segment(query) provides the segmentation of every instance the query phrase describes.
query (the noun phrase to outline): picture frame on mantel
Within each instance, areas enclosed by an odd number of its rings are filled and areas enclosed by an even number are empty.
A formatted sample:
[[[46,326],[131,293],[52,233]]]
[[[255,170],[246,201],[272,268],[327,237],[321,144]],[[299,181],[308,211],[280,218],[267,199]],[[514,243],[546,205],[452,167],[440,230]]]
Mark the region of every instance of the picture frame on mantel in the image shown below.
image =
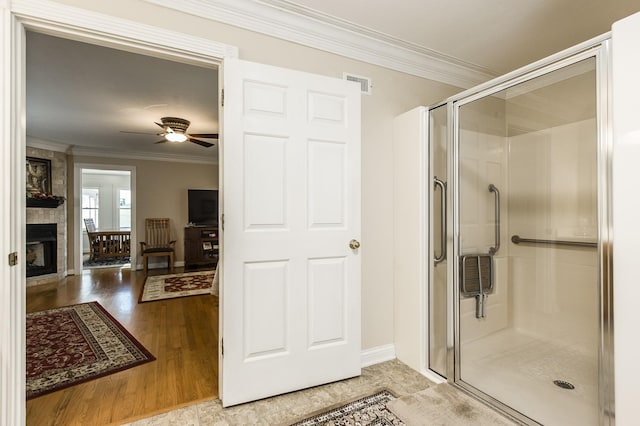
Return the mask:
[[[52,175],[51,160],[32,157],[26,157],[26,180],[25,184],[26,190],[26,207],[52,208],[56,208],[66,201],[64,196],[57,196],[52,194]]]
[[[26,186],[27,196],[39,194],[51,195],[52,191],[51,166],[51,160],[32,157],[26,157]]]

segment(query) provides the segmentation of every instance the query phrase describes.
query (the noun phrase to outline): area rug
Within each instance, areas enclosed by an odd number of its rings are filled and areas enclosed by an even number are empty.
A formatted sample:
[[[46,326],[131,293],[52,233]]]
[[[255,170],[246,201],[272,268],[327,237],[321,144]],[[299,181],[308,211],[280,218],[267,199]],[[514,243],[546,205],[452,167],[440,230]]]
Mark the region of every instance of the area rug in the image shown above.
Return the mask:
[[[183,297],[201,295],[218,295],[217,279],[214,284],[215,271],[199,271],[166,275],[148,276],[145,281],[139,300],[140,303],[154,301]]]
[[[119,259],[115,258],[111,259],[91,260],[83,260],[83,268],[105,268],[126,266],[130,266],[130,257]]]
[[[340,426],[355,425],[370,426],[395,425],[399,426],[406,425],[386,407],[387,403],[395,399],[395,396],[387,390],[383,390],[373,394],[340,406],[323,410],[291,425],[292,426],[309,426],[330,425]]]
[[[30,399],[71,386],[155,360],[154,356],[150,353],[120,324],[101,306],[95,301],[26,314],[26,397]]]
[[[389,402],[388,408],[407,424],[474,426],[515,426],[516,424],[477,400],[456,389],[447,383],[442,383],[413,394],[402,397]]]

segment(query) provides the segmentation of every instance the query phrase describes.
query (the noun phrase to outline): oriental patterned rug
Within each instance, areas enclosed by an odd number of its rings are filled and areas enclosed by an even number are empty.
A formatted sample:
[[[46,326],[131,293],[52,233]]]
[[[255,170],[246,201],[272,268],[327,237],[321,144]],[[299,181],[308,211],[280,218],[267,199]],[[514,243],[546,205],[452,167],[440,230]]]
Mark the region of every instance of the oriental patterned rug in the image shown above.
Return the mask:
[[[387,408],[387,403],[396,399],[394,395],[386,389],[373,394],[359,399],[355,401],[332,408],[325,409],[318,413],[311,415],[303,420],[292,424],[291,426],[335,426],[359,425],[366,426],[389,426],[387,425],[402,426],[406,425],[398,417]]]
[[[150,353],[120,324],[101,306],[95,301],[26,314],[26,397],[30,399],[71,386],[155,360],[154,356]]]
[[[215,276],[215,271],[207,271],[191,272],[165,275],[151,276],[147,276],[139,299],[139,303],[182,297],[201,295],[218,295],[218,289],[217,280],[214,280]]]

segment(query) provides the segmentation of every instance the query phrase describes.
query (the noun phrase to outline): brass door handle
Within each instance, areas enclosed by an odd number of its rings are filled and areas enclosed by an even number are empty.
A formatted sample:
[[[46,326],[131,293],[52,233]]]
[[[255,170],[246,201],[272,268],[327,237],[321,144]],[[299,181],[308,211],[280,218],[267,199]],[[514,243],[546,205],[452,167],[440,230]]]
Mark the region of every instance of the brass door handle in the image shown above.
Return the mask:
[[[349,247],[354,250],[359,248],[360,246],[360,244],[358,240],[352,239],[349,243]]]

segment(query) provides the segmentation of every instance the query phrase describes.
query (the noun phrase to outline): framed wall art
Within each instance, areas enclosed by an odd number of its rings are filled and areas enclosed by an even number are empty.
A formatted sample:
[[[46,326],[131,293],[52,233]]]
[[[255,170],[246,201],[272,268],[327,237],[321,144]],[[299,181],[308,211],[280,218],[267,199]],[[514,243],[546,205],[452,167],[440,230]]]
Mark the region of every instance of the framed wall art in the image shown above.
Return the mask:
[[[47,159],[43,159],[31,157],[26,157],[26,187],[27,195],[40,194],[46,194],[48,195],[52,193],[51,172],[51,161]]]

